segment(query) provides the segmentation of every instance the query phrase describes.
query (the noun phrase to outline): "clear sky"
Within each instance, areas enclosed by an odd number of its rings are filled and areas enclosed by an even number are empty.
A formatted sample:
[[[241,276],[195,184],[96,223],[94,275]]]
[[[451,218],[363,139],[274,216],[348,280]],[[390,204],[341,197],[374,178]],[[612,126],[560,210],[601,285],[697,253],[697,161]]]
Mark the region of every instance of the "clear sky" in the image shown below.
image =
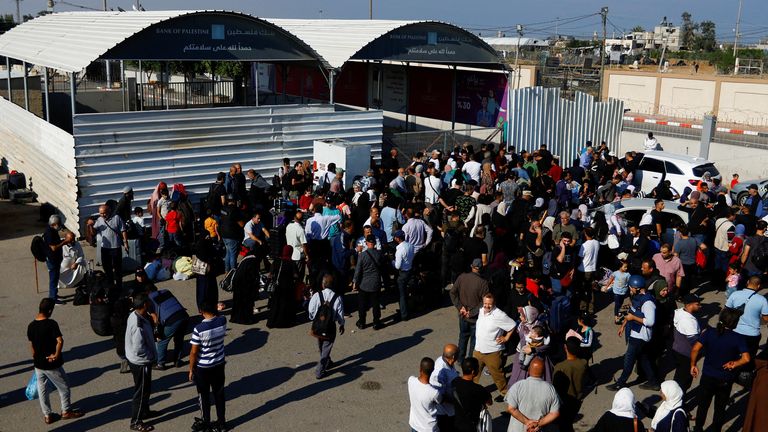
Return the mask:
[[[711,20],[716,23],[718,39],[732,40],[733,36],[739,0],[473,0],[373,0],[374,19],[431,19],[451,22],[487,35],[494,35],[498,29],[506,29],[507,36],[514,33],[514,26],[519,23],[528,25],[527,35],[543,37],[553,34],[573,35],[585,38],[600,30],[599,16],[592,16],[576,20],[572,19],[599,12],[602,6],[609,6],[608,36],[639,25],[648,29],[660,22],[665,15],[675,24],[679,24],[682,11],[690,11],[695,21]],[[173,9],[221,9],[241,11],[264,17],[287,18],[368,18],[369,0],[142,0],[142,5],[148,10]],[[743,0],[742,33],[747,42],[768,36],[768,0]],[[57,0],[55,10],[85,10],[76,6],[100,10],[103,0]],[[22,13],[33,13],[45,9],[47,0],[22,0]],[[108,7],[130,10],[135,0],[107,0]],[[15,13],[15,0],[0,0],[0,13]]]

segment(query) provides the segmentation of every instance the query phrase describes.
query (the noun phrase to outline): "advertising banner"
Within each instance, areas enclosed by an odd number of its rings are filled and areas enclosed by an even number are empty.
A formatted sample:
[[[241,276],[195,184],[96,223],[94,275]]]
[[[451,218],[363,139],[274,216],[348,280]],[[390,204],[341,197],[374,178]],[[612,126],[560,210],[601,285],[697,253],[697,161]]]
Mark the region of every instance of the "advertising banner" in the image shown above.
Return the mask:
[[[485,127],[494,127],[498,118],[500,105],[506,84],[506,76],[500,73],[465,71],[458,71],[457,75],[456,100],[456,122]]]

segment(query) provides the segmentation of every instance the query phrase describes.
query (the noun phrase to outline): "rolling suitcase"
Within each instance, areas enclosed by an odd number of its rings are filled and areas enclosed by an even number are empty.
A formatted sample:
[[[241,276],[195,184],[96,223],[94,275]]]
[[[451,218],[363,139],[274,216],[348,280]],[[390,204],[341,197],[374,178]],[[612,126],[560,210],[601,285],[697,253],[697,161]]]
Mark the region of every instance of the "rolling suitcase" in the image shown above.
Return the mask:
[[[123,273],[126,274],[131,273],[142,266],[141,259],[141,252],[140,239],[129,239],[128,241],[129,251],[126,253],[125,249],[122,249],[122,261]]]

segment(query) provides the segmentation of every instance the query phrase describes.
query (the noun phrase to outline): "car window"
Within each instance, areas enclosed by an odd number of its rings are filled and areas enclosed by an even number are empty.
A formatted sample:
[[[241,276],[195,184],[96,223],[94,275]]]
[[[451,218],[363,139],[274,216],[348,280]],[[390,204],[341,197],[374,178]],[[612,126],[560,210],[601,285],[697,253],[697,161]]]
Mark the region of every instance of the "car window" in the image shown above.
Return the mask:
[[[682,219],[678,214],[673,213],[664,211],[661,218],[662,225],[669,228],[675,228],[681,225],[681,224],[685,224]]]
[[[664,164],[665,162],[666,173],[668,174],[683,175],[683,172],[674,164],[669,161],[665,161]]]
[[[719,171],[716,168],[713,163],[705,164],[693,167],[693,175],[697,177],[703,177],[704,173],[708,172],[714,177],[720,175]]]
[[[663,162],[657,159],[652,158],[648,157],[644,157],[640,163],[639,168],[644,171],[648,171],[660,173],[664,173],[664,166]]]
[[[637,209],[639,210],[627,210],[623,212],[620,212],[620,214],[625,221],[627,221],[628,225],[632,224],[637,225],[639,223],[646,211]]]

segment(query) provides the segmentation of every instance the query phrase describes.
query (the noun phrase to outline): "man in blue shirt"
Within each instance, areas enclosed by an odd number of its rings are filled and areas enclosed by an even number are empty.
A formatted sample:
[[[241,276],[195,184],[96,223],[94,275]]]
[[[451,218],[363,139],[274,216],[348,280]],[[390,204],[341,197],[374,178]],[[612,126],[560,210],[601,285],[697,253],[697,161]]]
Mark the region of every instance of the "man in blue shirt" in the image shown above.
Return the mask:
[[[399,318],[404,321],[409,319],[407,304],[408,296],[408,288],[411,280],[414,255],[414,247],[405,240],[405,234],[402,230],[398,230],[393,236],[396,243],[395,258],[393,262],[393,267],[398,270],[397,286],[399,291],[399,299],[400,313]]]
[[[748,279],[747,285],[744,289],[733,293],[727,298],[726,307],[735,308],[744,308],[743,312],[734,331],[744,336],[746,340],[749,349],[750,357],[754,358],[758,350],[761,336],[760,327],[762,323],[768,322],[768,300],[762,295],[756,295],[761,288],[761,276],[753,276]]]

